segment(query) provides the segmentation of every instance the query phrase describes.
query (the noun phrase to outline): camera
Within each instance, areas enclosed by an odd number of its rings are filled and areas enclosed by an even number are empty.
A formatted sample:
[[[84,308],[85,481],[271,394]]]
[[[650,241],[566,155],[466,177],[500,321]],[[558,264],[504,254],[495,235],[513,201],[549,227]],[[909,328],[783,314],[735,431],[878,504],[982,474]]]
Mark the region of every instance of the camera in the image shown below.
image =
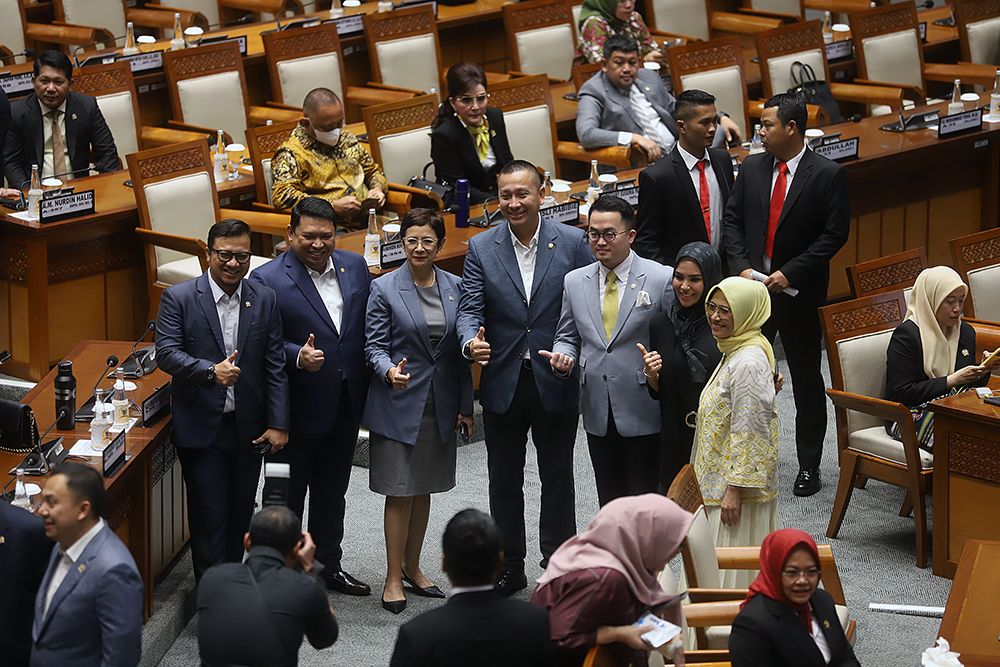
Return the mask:
[[[263,507],[278,505],[287,507],[288,492],[290,477],[290,463],[267,462],[265,466],[264,475],[264,484],[262,502]]]

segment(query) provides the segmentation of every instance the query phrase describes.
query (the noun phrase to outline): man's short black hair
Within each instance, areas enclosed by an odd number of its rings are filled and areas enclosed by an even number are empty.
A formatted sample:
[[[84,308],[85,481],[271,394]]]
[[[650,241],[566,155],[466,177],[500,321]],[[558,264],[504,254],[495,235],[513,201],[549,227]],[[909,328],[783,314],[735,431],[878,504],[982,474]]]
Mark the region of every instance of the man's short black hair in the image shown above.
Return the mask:
[[[443,551],[447,573],[455,586],[474,586],[492,584],[496,573],[500,555],[502,551],[502,533],[493,519],[482,511],[470,508],[458,512],[447,524],[442,540]]]
[[[637,43],[634,39],[623,34],[616,34],[606,39],[603,50],[604,60],[609,62],[614,52],[631,53],[639,53],[639,48]]]
[[[66,485],[77,504],[85,500],[90,502],[92,518],[99,519],[103,511],[106,496],[103,478],[94,468],[79,462],[65,462],[53,468],[50,476],[62,475],[66,481]]]
[[[303,539],[301,528],[301,523],[297,515],[287,507],[279,505],[267,506],[252,517],[249,529],[251,547],[258,546],[266,546],[274,548],[286,556],[292,553],[297,543]]]
[[[518,172],[528,172],[532,174],[536,187],[540,189],[542,186],[541,175],[535,165],[525,160],[515,159],[503,166],[498,175],[498,179],[503,176]]]
[[[779,93],[768,99],[764,105],[764,109],[777,107],[776,115],[783,126],[787,126],[789,122],[794,121],[799,134],[804,136],[807,124],[808,115],[804,96],[797,93]]]
[[[250,228],[245,222],[231,218],[220,221],[210,228],[208,236],[207,244],[209,248],[214,248],[214,241],[218,238],[229,238],[246,236],[250,238],[251,234]]]
[[[596,212],[605,212],[618,213],[626,230],[633,229],[635,216],[633,206],[620,197],[612,194],[602,194],[594,203],[590,208],[588,214],[588,226],[592,215]]]
[[[311,90],[303,100],[303,112],[312,113],[322,107],[331,105],[341,103],[339,97],[331,89],[321,87]]]
[[[697,89],[688,89],[680,93],[675,100],[674,118],[678,120],[688,121],[695,117],[698,107],[711,105],[715,104],[716,99],[714,95]]]
[[[39,77],[42,66],[47,66],[58,70],[62,72],[70,83],[72,80],[72,74],[73,68],[70,60],[68,56],[60,51],[54,50],[46,50],[37,56],[33,66],[34,70],[34,76]]]
[[[302,216],[326,220],[336,227],[336,216],[334,208],[330,202],[320,197],[305,197],[297,202],[293,207],[291,211],[290,226],[293,232],[298,228]]]

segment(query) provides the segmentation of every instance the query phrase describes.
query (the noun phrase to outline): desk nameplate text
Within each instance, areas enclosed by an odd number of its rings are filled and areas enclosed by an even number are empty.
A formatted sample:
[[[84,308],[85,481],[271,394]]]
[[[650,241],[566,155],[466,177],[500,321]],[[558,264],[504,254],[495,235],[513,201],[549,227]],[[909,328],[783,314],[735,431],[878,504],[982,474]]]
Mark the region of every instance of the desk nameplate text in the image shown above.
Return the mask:
[[[843,140],[824,144],[813,149],[816,154],[827,158],[833,161],[839,162],[858,158],[860,138],[856,137]]]
[[[48,198],[42,198],[39,202],[39,224],[43,224],[94,213],[95,209],[95,190],[84,191],[84,192],[59,195]]]
[[[938,139],[945,138],[961,133],[971,131],[979,131],[982,127],[982,123],[983,109],[974,109],[972,110],[947,116],[940,117],[938,128]]]

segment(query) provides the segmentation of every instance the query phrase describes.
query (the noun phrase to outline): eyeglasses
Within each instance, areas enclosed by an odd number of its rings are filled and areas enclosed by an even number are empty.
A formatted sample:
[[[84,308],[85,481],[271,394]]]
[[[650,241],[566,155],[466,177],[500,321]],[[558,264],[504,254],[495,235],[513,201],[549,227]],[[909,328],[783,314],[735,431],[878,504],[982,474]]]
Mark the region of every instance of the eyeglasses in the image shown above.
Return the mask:
[[[453,98],[453,99],[467,106],[472,104],[474,102],[480,105],[484,105],[489,100],[490,96],[488,93],[483,93],[474,97],[469,95]]]
[[[403,241],[407,248],[414,249],[419,245],[428,250],[434,248],[438,243],[438,239],[429,237],[421,239],[414,237],[406,237]]]
[[[219,250],[214,248],[210,248],[210,252],[215,252],[219,260],[224,263],[228,263],[235,257],[238,263],[242,265],[248,263],[251,258],[251,252],[235,252],[227,250]]]
[[[608,230],[604,231],[603,233],[595,230],[591,230],[586,233],[591,242],[596,242],[602,238],[609,244],[614,242],[617,236],[627,234],[627,231],[619,232]]]
[[[802,577],[809,581],[817,581],[821,575],[821,569],[813,567],[803,571],[803,570],[788,569],[782,571],[782,577],[789,582],[793,582],[797,581]]]
[[[727,317],[732,315],[732,310],[726,307],[722,306],[717,306],[714,302],[708,301],[706,304],[706,311],[709,315],[713,315],[719,312],[722,316]]]

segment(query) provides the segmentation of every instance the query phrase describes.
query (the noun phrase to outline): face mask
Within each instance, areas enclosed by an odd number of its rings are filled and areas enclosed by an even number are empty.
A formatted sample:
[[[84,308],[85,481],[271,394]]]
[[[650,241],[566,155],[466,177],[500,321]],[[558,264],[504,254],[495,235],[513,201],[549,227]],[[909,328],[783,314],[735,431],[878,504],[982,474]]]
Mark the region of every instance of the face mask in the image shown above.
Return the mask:
[[[338,128],[330,131],[324,132],[314,129],[315,138],[319,142],[329,146],[336,146],[339,141],[342,128]]]

